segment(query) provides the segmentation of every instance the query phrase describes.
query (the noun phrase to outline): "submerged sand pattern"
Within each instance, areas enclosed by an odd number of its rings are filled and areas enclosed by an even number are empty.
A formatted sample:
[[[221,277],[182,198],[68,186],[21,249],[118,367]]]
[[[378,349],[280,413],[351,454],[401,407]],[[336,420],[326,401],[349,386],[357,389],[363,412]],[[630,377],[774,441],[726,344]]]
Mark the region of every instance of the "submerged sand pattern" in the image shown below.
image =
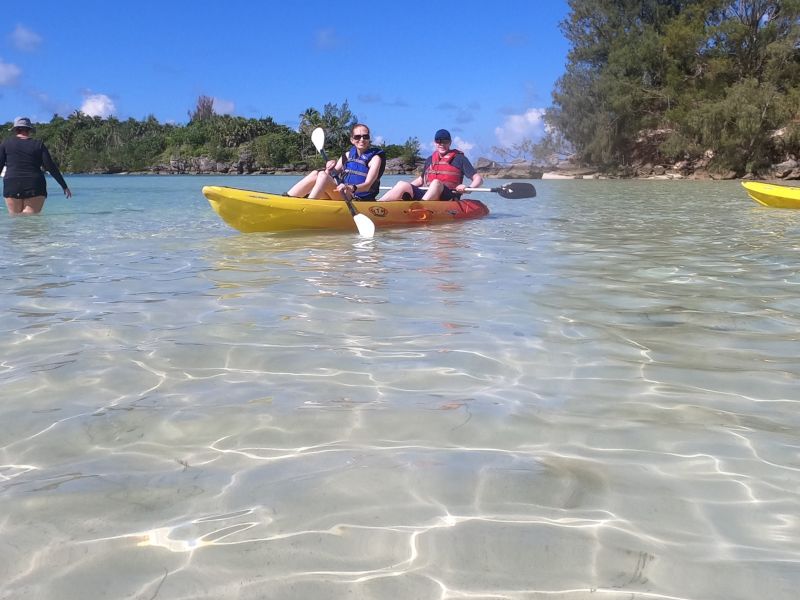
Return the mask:
[[[672,599],[793,598],[800,579],[800,438],[797,347],[800,213],[754,207],[734,183],[538,181],[535,202],[495,201],[491,218],[471,223],[387,232],[367,241],[349,235],[240,236],[217,221],[195,192],[207,179],[146,178],[129,189],[116,189],[113,177],[83,178],[85,215],[55,208],[38,219],[4,221],[0,227],[6,292],[0,300],[0,598],[194,598]]]

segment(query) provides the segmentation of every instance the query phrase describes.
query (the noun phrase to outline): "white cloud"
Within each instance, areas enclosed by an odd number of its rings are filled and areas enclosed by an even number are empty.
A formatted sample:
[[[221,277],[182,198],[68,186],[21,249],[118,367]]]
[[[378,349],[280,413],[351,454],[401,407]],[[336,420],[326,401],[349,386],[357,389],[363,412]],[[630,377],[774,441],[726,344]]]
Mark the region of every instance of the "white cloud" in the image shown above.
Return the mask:
[[[463,139],[456,135],[453,141],[452,147],[460,150],[466,154],[469,154],[472,149],[475,148],[475,144],[467,141]]]
[[[18,24],[10,36],[11,41],[14,47],[22,51],[35,51],[42,42],[41,36],[29,29],[23,26]]]
[[[514,114],[507,116],[503,125],[495,128],[495,135],[500,145],[508,147],[525,139],[530,139],[534,140],[543,136],[545,129],[543,118],[546,109],[536,108],[530,108],[523,114]]]
[[[315,45],[318,50],[330,50],[335,49],[341,45],[341,41],[335,29],[331,28],[325,28],[327,29],[322,29],[316,32],[315,37]]]
[[[82,105],[80,111],[89,116],[98,116],[102,118],[107,118],[116,112],[116,108],[111,98],[104,94],[86,94]]]
[[[457,135],[452,140],[451,148],[461,150],[467,157],[471,156],[471,152],[477,145],[464,139]],[[427,143],[427,146],[432,154],[436,150],[436,146],[434,142]]]
[[[213,97],[213,109],[214,113],[221,115],[232,115],[235,108],[235,105],[233,101],[226,100],[219,98]]]
[[[15,84],[17,79],[22,72],[20,68],[15,65],[10,63],[6,63],[0,58],[0,85],[5,85],[9,86]]]

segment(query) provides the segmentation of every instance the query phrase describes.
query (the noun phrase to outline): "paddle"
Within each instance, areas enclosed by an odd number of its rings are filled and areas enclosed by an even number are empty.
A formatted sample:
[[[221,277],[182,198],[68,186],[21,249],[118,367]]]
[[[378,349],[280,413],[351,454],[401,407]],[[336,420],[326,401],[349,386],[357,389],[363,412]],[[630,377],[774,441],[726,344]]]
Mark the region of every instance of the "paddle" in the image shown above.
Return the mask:
[[[353,218],[358,230],[359,234],[364,237],[370,238],[374,236],[375,230],[375,223],[365,215],[358,212],[348,197],[343,194],[347,206]],[[313,144],[327,165],[328,158],[324,149],[325,135],[323,128],[317,127],[312,131],[311,138]],[[339,179],[337,175],[335,179],[338,183]]]
[[[536,196],[536,189],[532,184],[524,182],[515,182],[513,183],[505,184],[499,187],[493,188],[465,188],[465,192],[489,192],[496,193],[504,198],[511,199],[531,198]],[[388,190],[393,188],[381,186],[381,190]],[[420,187],[425,191],[426,187]]]

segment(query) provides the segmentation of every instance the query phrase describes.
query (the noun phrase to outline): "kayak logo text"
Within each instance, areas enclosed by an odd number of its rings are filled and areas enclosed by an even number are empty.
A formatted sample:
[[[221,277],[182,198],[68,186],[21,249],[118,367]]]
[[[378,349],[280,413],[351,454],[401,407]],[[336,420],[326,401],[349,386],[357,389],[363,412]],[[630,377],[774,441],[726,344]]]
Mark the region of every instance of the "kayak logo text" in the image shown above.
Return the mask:
[[[373,206],[368,209],[370,213],[377,217],[385,217],[388,213],[387,209],[381,206]]]

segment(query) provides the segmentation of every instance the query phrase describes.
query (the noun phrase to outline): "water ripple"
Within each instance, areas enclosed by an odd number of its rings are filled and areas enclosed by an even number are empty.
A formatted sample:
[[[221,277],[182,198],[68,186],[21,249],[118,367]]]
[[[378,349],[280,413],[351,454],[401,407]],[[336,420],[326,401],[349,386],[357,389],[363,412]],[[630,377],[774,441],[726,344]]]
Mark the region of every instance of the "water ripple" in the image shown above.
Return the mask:
[[[4,293],[0,298],[0,598],[216,598],[505,599],[577,598],[715,600],[750,598],[793,599],[800,584],[800,368],[795,358],[800,307],[797,295],[800,211],[762,210],[750,203],[735,182],[538,182],[535,202],[513,203],[492,197],[490,218],[462,224],[384,231],[370,241],[347,235],[239,235],[217,220],[198,191],[202,183],[231,184],[232,178],[88,178],[79,178],[83,205],[55,205],[38,219],[9,219],[0,223]],[[241,178],[234,185],[286,189],[287,178]]]

